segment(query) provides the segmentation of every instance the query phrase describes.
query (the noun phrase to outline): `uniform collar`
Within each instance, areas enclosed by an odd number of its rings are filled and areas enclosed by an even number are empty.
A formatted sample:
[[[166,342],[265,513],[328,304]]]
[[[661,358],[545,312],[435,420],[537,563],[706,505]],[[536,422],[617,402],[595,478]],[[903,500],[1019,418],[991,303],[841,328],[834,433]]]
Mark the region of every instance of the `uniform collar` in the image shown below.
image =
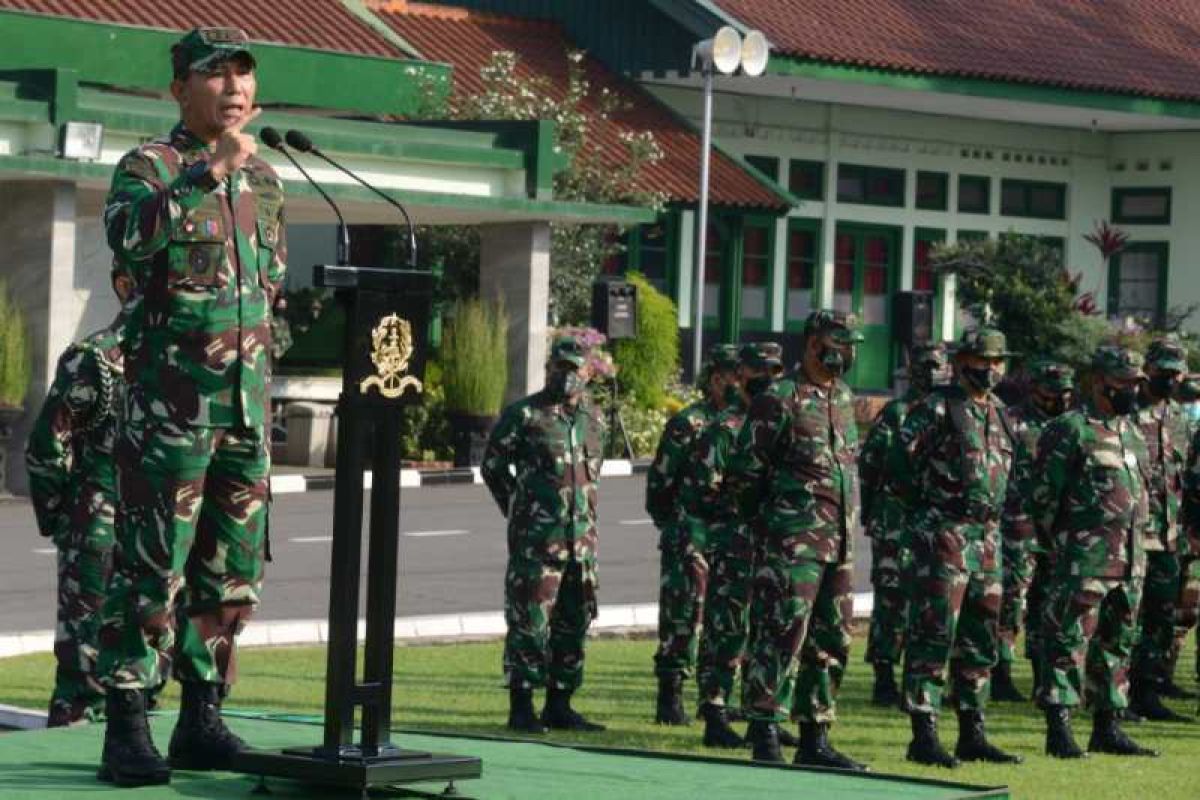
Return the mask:
[[[171,145],[176,149],[183,153],[206,151],[210,148],[186,127],[181,120],[172,130],[169,136]]]

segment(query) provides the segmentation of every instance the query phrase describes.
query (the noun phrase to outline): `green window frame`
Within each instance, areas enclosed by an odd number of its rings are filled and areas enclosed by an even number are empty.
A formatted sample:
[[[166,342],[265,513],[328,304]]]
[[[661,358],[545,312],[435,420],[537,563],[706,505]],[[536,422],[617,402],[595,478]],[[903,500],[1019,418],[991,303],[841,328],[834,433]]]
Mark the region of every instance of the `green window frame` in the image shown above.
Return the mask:
[[[781,300],[784,310],[784,327],[786,331],[801,332],[808,314],[801,308],[793,308],[793,300],[800,306],[805,291],[808,295],[806,308],[809,312],[819,307],[818,291],[822,267],[822,220],[810,218],[789,218],[788,223],[788,236],[785,268],[784,294]]]
[[[631,271],[639,272],[661,291],[674,298],[679,281],[678,266],[680,217],[678,211],[668,211],[660,215],[657,222],[626,229],[620,239],[624,251],[608,258],[602,268],[604,274],[623,275]]]
[[[904,169],[889,168],[854,164],[838,163],[837,168],[837,202],[892,207],[903,207],[905,202],[906,173]]]
[[[1162,225],[1171,224],[1172,187],[1123,187],[1112,189],[1111,214],[1112,221],[1117,224]],[[1164,202],[1160,213],[1131,214],[1125,206],[1125,200],[1137,200],[1144,198],[1159,198]]]
[[[945,243],[947,239],[946,229],[918,228],[914,231],[913,274],[912,287],[914,291],[929,291],[933,297],[933,337],[936,342],[942,338],[942,296],[937,274],[930,270],[922,270],[921,262],[933,247]]]
[[[1063,183],[1009,179],[1001,179],[1001,215],[1018,217],[1044,219],[1065,219],[1067,185]]]
[[[1134,316],[1149,322],[1156,327],[1163,323],[1167,310],[1169,267],[1169,244],[1165,242],[1136,242],[1127,245],[1124,250],[1110,258],[1108,281],[1108,315],[1117,317]],[[1130,283],[1153,284],[1142,288],[1143,303],[1131,307],[1130,302],[1122,303],[1122,296]],[[1145,270],[1146,264],[1142,264],[1142,274],[1136,276],[1124,273],[1126,259],[1150,257],[1158,263],[1148,265],[1151,269]],[[1153,294],[1152,307],[1145,300],[1146,294]]]
[[[948,211],[948,188],[949,176],[947,172],[917,171],[916,186],[915,207],[922,210],[943,211]]]
[[[779,174],[780,158],[775,156],[759,155],[748,155],[743,156],[743,160],[751,166],[772,180],[777,182],[779,179]]]
[[[961,174],[958,179],[958,213],[990,214],[990,193],[991,179],[987,176]],[[966,197],[974,197],[980,199],[967,201]]]
[[[741,330],[765,331],[770,329],[773,304],[775,233],[776,226],[774,216],[746,215],[742,220],[738,237],[737,257],[740,263],[737,272],[739,286],[738,309]],[[761,297],[760,313],[753,313],[747,308],[755,306],[755,297]],[[756,282],[747,286],[747,279],[752,279]],[[762,293],[758,295],[747,294],[752,291]]]
[[[958,229],[956,236],[956,242],[974,242],[987,240],[991,235],[986,231],[967,229]]]
[[[819,201],[823,201],[825,197],[825,163],[818,161],[792,159],[789,163],[788,188],[791,193],[801,199]]]

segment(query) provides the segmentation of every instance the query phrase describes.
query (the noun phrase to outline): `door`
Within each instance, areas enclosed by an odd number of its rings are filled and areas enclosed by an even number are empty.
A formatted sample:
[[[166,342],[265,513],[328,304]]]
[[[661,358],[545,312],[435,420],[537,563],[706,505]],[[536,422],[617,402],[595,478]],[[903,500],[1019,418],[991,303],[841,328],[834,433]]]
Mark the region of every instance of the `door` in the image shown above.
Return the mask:
[[[838,225],[836,233],[834,275],[834,309],[855,312],[860,318],[864,340],[859,346],[855,363],[848,380],[855,389],[884,390],[890,388],[893,365],[892,333],[890,324],[892,295],[897,288],[899,257],[899,233],[897,229],[875,226]]]

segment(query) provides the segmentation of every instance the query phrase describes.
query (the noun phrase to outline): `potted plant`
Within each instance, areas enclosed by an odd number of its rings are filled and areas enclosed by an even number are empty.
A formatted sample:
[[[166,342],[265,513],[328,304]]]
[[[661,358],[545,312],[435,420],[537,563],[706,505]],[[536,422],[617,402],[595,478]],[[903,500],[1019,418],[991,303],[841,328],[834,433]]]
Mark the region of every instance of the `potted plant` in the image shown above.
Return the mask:
[[[30,382],[30,363],[29,344],[24,313],[11,299],[6,282],[0,278],[0,494],[7,490],[7,456],[12,424],[24,414],[23,404]]]
[[[457,301],[452,309],[440,350],[445,407],[454,445],[454,463],[455,467],[478,466],[481,462],[487,438],[500,412],[508,377],[507,364],[507,338],[508,318],[502,305],[474,299]]]

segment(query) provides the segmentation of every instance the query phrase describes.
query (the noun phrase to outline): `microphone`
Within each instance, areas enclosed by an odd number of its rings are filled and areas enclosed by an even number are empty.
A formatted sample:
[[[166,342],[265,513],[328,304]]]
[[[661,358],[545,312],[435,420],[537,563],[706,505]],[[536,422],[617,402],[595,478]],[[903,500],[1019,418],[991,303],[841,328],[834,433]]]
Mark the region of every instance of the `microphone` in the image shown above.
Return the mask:
[[[286,140],[289,145],[300,152],[312,154],[320,158],[344,173],[363,186],[374,193],[399,210],[407,223],[410,252],[409,266],[415,269],[417,265],[417,243],[413,223],[409,214],[402,204],[383,191],[370,184],[346,167],[336,161],[318,149],[307,135],[300,131],[292,129],[286,132]]]
[[[350,242],[348,228],[338,206],[328,194],[297,161],[283,144],[283,140],[278,131],[272,127],[265,127],[260,130],[259,135],[263,143],[283,154],[296,168],[328,204],[333,210],[338,220],[338,238],[336,248],[338,266],[349,264]]]

